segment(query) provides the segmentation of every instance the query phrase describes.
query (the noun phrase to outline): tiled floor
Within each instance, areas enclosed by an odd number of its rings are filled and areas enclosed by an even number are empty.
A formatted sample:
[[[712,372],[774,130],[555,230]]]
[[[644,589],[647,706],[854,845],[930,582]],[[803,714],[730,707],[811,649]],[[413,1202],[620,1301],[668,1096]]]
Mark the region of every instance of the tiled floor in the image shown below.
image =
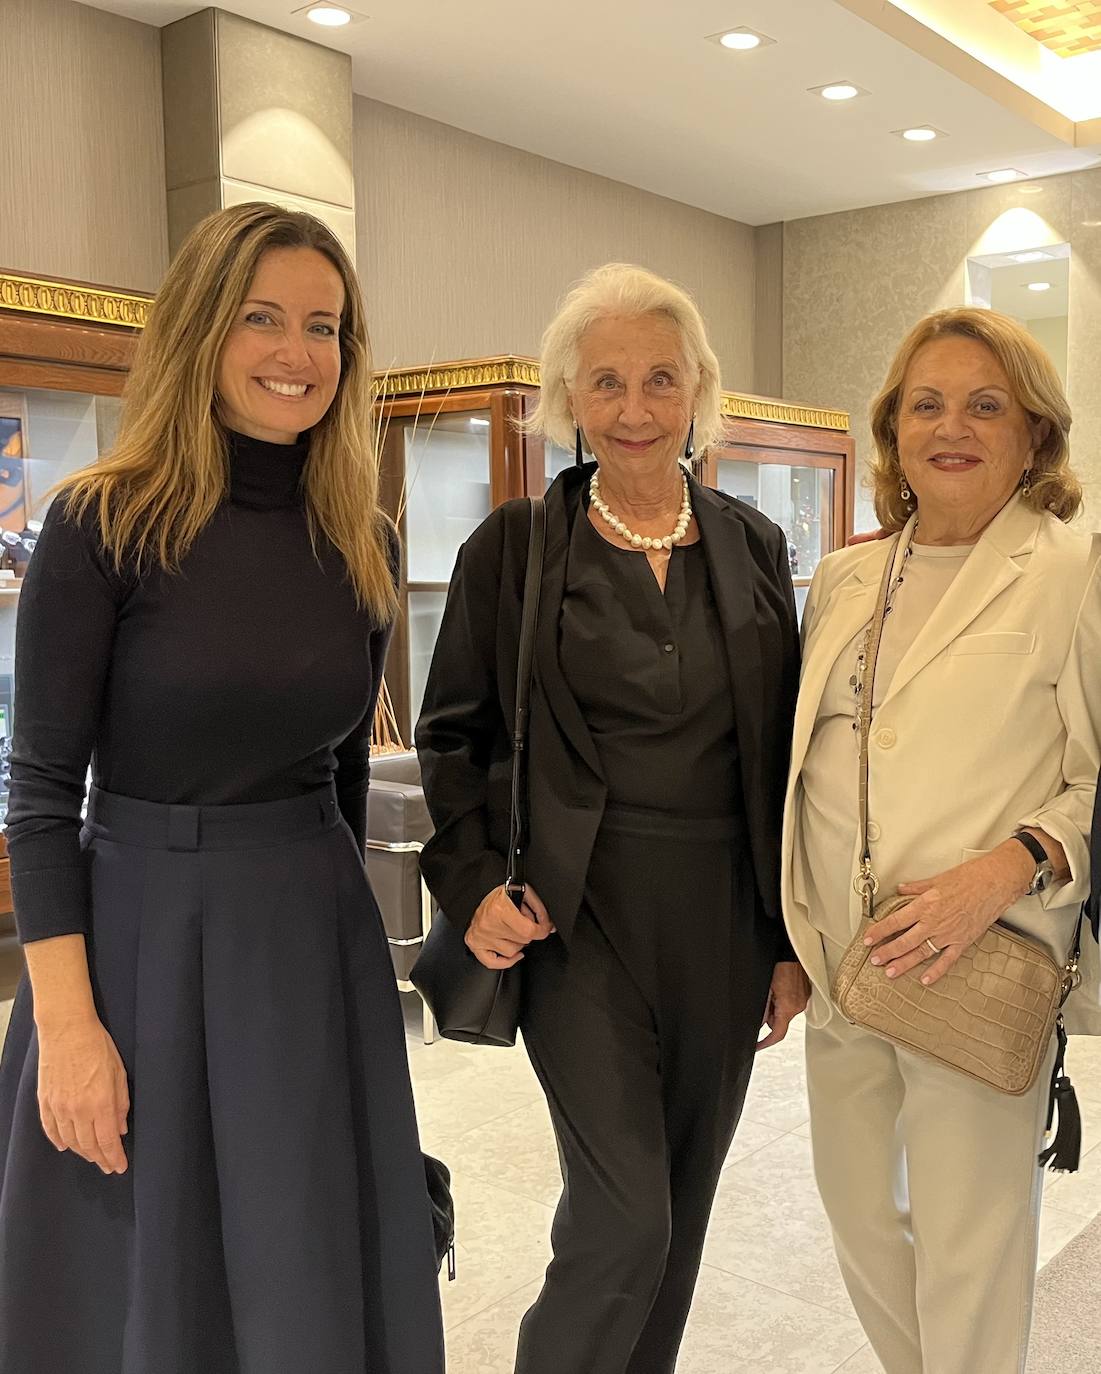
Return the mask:
[[[800,1025],[786,1043],[762,1054],[716,1199],[703,1269],[677,1374],[881,1374],[881,1367],[868,1348],[841,1282],[812,1178]],[[457,1282],[442,1285],[451,1374],[511,1374],[518,1320],[536,1296],[549,1251],[549,1227],[559,1187],[557,1160],[543,1099],[522,1051],[479,1049],[442,1041],[425,1047],[412,1006],[407,1013],[410,1058],[425,1148],[443,1157],[455,1172],[459,1265]],[[1051,1258],[1101,1210],[1101,1041],[1074,1039],[1069,1060],[1084,1114],[1086,1156],[1080,1173],[1048,1182],[1041,1231],[1041,1264]]]
[[[881,1374],[844,1293],[812,1179],[800,1027],[785,1044],[762,1054],[718,1193],[702,1273],[677,1374]],[[420,1040],[417,1010],[407,1006],[409,1049],[424,1146],[445,1159],[454,1172],[459,1237],[457,1282],[441,1284],[448,1335],[449,1374],[511,1374],[517,1324],[537,1293],[549,1253],[549,1230],[559,1185],[557,1160],[543,1099],[522,1051],[479,1049],[442,1041],[427,1047]],[[1086,1154],[1078,1175],[1048,1178],[1041,1232],[1041,1264],[1052,1257],[1101,1211],[1101,1040],[1074,1039],[1069,1060],[1083,1110]],[[0,1003],[0,1039],[6,1027],[10,1004]]]

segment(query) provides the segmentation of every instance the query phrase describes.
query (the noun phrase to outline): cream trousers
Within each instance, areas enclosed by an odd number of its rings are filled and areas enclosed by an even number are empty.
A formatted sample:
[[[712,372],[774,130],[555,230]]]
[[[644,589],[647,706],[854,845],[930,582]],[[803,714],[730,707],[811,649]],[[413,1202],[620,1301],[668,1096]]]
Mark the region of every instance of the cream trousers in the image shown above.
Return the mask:
[[[806,1031],[807,1074],[815,1171],[846,1286],[870,1341],[887,1374],[1024,1374],[1034,1288],[1042,1175],[1037,1163],[1046,1116],[1054,1047],[1032,1090],[1022,1098],[1005,1095],[855,1028],[835,1014],[824,1028]],[[830,981],[844,948],[824,939]]]

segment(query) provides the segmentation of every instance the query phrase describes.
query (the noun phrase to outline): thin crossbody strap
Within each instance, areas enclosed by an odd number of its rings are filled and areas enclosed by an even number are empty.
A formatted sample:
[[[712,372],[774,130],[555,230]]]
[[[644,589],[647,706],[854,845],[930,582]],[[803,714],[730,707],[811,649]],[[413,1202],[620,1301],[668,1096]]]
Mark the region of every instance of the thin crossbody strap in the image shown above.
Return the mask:
[[[854,885],[862,900],[863,914],[866,919],[871,917],[879,882],[872,865],[868,831],[869,747],[875,672],[892,585],[901,569],[910,541],[904,545],[898,536],[885,563],[874,614],[858,659],[856,679],[856,724],[859,734],[860,755],[858,789],[859,811],[860,861]]]
[[[532,497],[530,501],[530,529],[517,667],[515,716],[511,739],[512,751],[512,783],[509,864],[506,889],[522,897],[524,881],[524,853],[527,826],[526,751],[534,651],[542,580],[546,522],[546,511],[543,497]]]

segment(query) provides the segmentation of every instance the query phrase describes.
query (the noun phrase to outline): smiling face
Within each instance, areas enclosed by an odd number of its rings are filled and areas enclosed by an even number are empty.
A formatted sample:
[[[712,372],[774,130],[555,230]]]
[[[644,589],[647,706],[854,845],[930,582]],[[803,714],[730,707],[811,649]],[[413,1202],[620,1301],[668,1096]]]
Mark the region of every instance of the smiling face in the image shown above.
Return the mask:
[[[683,449],[695,406],[698,379],[689,378],[680,331],[668,317],[655,314],[632,318],[608,315],[592,324],[580,339],[576,372],[569,394],[572,413],[601,465],[619,471],[638,471],[653,475],[674,470]]]
[[[1033,420],[1018,401],[1006,372],[991,349],[976,339],[950,334],[926,343],[913,355],[901,388],[898,422],[898,451],[904,477],[917,498],[921,527],[946,522],[977,533],[998,513],[1012,495],[1042,438],[1046,422]]]
[[[218,362],[216,384],[220,417],[231,429],[268,442],[290,444],[325,415],[337,391],[341,370],[339,331],[345,296],[341,275],[324,255],[311,248],[273,248],[264,253],[224,343]]]

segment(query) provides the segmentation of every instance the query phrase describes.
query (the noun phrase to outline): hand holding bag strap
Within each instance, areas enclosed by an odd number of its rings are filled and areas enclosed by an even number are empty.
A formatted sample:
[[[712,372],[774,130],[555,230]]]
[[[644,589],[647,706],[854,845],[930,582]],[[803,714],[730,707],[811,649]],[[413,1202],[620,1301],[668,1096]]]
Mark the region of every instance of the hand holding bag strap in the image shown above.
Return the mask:
[[[542,582],[546,524],[545,501],[540,497],[531,497],[530,529],[517,666],[515,715],[512,736],[512,779],[510,836],[506,890],[518,907],[521,903],[524,889],[524,852],[528,822],[526,750],[534,653]]]

